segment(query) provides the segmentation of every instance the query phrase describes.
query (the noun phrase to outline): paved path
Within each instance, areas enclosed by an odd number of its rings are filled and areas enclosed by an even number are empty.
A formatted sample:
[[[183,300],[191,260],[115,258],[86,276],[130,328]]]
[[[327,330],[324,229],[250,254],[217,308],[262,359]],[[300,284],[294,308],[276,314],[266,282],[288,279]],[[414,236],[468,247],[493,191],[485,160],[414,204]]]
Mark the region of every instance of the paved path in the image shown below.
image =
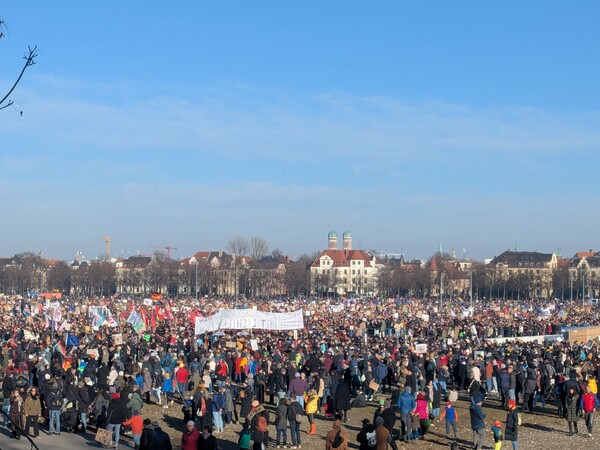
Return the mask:
[[[32,439],[41,450],[74,450],[87,449],[92,450],[105,448],[98,443],[94,441],[94,434],[88,432],[85,436],[80,434],[62,433],[60,436],[56,435],[47,435],[44,431],[40,431],[40,436],[36,439]],[[4,427],[0,427],[0,450],[29,450],[31,446],[30,442],[22,436],[20,441],[9,437],[11,433]],[[127,436],[125,440],[121,439],[121,444],[118,449],[129,450],[134,447],[128,443],[133,442]]]

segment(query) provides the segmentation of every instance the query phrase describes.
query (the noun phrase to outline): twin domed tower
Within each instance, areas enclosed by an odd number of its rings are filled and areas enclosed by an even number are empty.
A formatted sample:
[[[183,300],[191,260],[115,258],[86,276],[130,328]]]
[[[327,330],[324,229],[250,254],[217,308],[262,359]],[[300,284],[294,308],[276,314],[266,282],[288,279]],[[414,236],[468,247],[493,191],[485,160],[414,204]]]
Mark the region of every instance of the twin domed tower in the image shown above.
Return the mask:
[[[352,236],[349,231],[345,231],[342,235],[343,243],[343,250],[352,250]],[[336,231],[331,231],[328,235],[328,250],[336,250],[338,240]]]

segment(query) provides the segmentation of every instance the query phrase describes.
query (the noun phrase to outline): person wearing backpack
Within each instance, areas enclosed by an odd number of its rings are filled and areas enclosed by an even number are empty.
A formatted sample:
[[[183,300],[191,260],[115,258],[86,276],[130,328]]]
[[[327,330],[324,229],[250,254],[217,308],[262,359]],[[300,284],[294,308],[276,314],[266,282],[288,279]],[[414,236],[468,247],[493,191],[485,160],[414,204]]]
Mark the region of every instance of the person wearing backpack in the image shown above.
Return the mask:
[[[325,444],[325,450],[347,450],[348,446],[348,437],[346,433],[342,430],[342,422],[339,420],[335,420],[332,429],[327,434]]]
[[[375,425],[371,424],[370,420],[366,418],[362,420],[362,427],[361,431],[357,434],[357,440],[359,444],[359,450],[375,450],[377,441],[376,434],[375,429],[376,431]]]
[[[256,422],[256,426],[252,427],[252,437],[253,443],[252,450],[263,450],[267,447],[268,443],[268,422],[265,416],[266,413],[259,413],[255,415]]]

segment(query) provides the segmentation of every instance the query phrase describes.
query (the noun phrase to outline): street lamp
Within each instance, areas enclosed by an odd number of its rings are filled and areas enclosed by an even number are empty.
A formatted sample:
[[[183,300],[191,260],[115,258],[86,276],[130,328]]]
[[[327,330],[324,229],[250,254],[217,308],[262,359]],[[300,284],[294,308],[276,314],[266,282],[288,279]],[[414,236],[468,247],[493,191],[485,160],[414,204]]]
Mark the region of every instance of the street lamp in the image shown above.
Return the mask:
[[[195,279],[196,277],[195,283],[195,287],[196,301],[200,300],[199,299],[199,295],[198,288],[199,288],[198,284],[198,280],[199,264],[200,263],[196,262],[195,266]]]
[[[570,301],[572,304],[573,300],[573,272],[571,271],[569,271],[570,290]]]

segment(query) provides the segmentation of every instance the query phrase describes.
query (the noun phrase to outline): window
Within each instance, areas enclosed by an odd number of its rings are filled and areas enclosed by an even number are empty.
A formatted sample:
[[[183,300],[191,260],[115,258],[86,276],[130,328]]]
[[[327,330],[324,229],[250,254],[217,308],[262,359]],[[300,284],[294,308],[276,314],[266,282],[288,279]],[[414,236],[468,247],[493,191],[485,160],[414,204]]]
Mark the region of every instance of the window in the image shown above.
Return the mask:
[[[354,268],[352,271],[353,276],[354,275],[356,271],[355,270]]]
[[[365,276],[367,274],[367,270],[365,268],[364,272]]]

